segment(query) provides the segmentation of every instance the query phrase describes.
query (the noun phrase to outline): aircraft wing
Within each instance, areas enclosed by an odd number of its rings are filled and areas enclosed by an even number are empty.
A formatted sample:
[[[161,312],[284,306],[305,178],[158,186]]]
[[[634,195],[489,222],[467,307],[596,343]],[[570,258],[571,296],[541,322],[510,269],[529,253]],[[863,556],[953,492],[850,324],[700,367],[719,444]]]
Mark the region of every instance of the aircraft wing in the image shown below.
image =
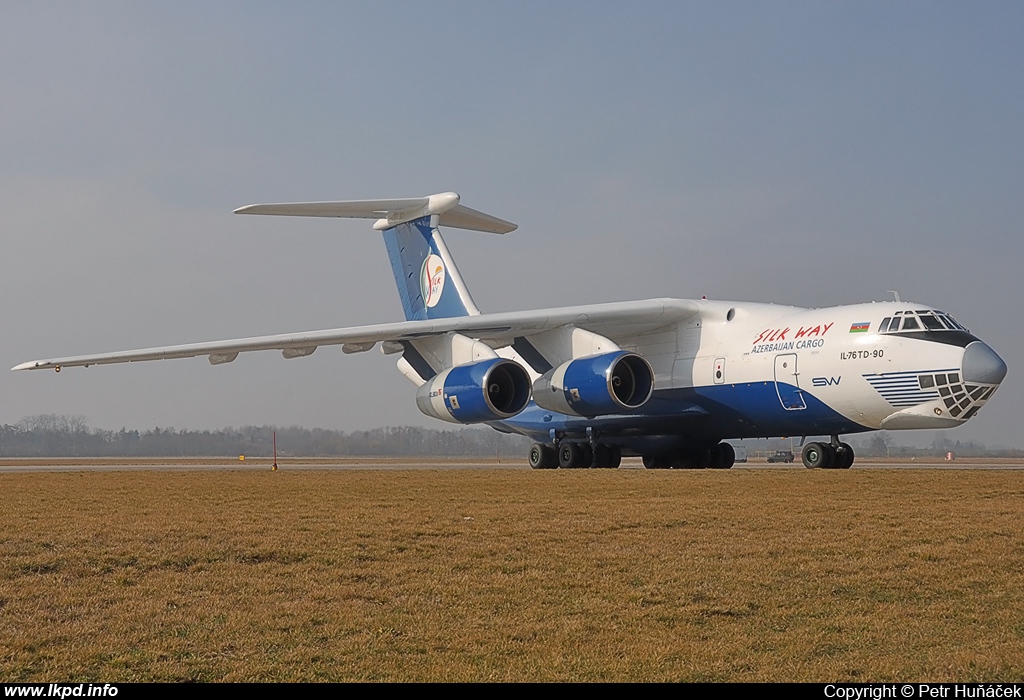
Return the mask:
[[[675,299],[654,299],[642,301],[614,303],[403,322],[265,336],[28,361],[14,366],[12,370],[59,369],[63,367],[121,363],[202,356],[207,356],[212,365],[233,361],[241,351],[280,350],[286,358],[306,356],[322,345],[341,345],[344,353],[366,352],[380,342],[411,340],[450,333],[457,333],[502,345],[511,344],[516,337],[525,337],[570,324],[614,339],[640,334],[696,315],[700,309],[695,302]]]

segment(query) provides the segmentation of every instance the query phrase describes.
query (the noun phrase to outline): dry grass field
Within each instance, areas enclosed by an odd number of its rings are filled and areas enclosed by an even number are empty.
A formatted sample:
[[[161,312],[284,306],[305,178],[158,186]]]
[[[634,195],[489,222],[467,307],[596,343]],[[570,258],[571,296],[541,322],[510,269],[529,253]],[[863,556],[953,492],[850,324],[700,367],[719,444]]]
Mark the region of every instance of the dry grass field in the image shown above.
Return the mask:
[[[733,681],[1024,680],[1024,471],[871,470],[832,471],[785,470],[677,471],[607,470],[533,472],[526,470],[73,472],[0,474],[0,676],[6,680],[399,681]]]

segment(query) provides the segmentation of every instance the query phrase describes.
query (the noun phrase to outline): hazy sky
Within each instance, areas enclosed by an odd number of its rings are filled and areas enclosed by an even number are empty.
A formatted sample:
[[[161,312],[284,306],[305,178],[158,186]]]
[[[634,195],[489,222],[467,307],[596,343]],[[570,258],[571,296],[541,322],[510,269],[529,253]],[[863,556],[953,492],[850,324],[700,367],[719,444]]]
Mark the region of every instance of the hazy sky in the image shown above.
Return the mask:
[[[821,3],[375,2],[6,3],[0,13],[0,285],[5,303],[0,355],[7,367],[34,358],[401,320],[402,313],[383,246],[367,222],[234,216],[233,208],[255,202],[414,196],[453,189],[470,206],[520,224],[508,237],[450,230],[445,236],[481,309],[491,311],[667,296],[766,301],[815,307],[891,298],[887,291],[947,311],[991,344],[1010,366],[1004,385],[977,418],[948,437],[1024,447],[1024,352],[1021,348],[1024,248],[1024,6],[1020,3],[860,2]],[[413,387],[379,351],[346,357],[333,347],[286,362],[275,352],[242,355],[232,364],[213,367],[204,358],[51,372],[0,372],[0,423],[39,413],[81,414],[96,428],[193,428],[264,424],[319,426],[348,430],[407,423],[443,427],[416,411]]]

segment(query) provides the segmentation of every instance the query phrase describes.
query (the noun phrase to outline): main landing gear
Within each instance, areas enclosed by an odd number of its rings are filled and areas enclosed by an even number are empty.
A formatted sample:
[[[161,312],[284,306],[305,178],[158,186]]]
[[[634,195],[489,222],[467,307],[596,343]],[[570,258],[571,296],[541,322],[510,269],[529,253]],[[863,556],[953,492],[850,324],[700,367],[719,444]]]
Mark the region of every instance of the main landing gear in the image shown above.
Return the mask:
[[[566,469],[589,468],[618,468],[621,461],[621,451],[617,445],[599,442],[592,444],[588,442],[576,442],[564,440],[554,446],[537,442],[531,446],[528,457],[530,467],[536,469],[550,469],[559,468]]]
[[[653,455],[643,455],[643,465],[649,469],[728,469],[732,467],[735,461],[735,452],[733,446],[724,442],[709,447],[689,449],[667,454]]]
[[[802,449],[802,460],[805,467],[812,469],[816,468],[831,469],[849,469],[853,464],[855,457],[853,449],[848,443],[840,442],[837,436],[832,436],[832,441],[828,443],[815,442],[807,443]]]
[[[528,457],[530,467],[536,469],[617,468],[622,460],[619,445],[594,440],[586,441],[561,440],[553,444],[535,443],[531,446]],[[727,469],[732,467],[735,461],[735,451],[731,445],[723,442],[715,445],[691,448],[670,453],[643,455],[643,465],[649,469]]]

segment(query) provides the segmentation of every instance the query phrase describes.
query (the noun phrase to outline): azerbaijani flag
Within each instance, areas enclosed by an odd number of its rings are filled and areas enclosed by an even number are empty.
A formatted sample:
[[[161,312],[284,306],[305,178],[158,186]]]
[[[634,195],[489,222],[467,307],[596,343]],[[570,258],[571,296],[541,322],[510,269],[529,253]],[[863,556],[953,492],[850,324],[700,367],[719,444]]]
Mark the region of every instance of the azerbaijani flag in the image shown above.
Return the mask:
[[[854,333],[868,332],[870,325],[869,321],[864,323],[852,323],[849,332]]]

